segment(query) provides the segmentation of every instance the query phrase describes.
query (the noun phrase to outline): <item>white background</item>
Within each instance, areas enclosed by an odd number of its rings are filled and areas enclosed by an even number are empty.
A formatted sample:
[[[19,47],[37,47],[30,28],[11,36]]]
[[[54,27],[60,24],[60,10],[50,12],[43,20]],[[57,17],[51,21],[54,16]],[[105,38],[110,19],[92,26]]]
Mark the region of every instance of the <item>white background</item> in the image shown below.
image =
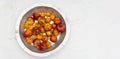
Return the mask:
[[[44,59],[120,59],[120,0],[41,0],[43,1],[37,0],[0,0],[0,59],[41,59],[41,58],[35,57],[28,54],[24,51],[21,48],[18,44],[14,36],[15,36],[15,24],[19,16],[23,10],[32,5],[40,3],[47,3],[55,5],[58,8],[66,15],[69,21],[71,28],[71,33],[70,38],[67,44],[64,48],[54,55],[47,57],[42,58]]]

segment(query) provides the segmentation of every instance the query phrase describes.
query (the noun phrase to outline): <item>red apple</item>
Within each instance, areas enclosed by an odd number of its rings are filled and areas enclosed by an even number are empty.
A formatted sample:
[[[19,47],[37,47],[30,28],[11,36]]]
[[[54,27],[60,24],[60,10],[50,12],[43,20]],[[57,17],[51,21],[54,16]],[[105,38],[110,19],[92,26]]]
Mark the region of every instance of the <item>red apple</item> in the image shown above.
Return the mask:
[[[39,49],[40,51],[44,51],[47,47],[45,42],[41,42],[39,45]]]
[[[33,41],[33,45],[36,47],[39,45],[40,41],[39,39],[34,39]]]
[[[52,33],[54,34],[52,35],[58,36],[59,34],[58,30],[56,29],[54,29]]]
[[[33,12],[33,16],[35,20],[39,20],[38,19],[40,16],[39,12]]]
[[[39,28],[42,33],[45,32],[44,26],[43,28],[42,26]]]
[[[67,27],[63,24],[61,24],[57,26],[57,30],[60,32],[64,32],[66,28]]]
[[[24,37],[30,37],[32,35],[32,31],[29,30],[25,30],[25,32],[23,34]]]
[[[33,29],[33,35],[38,35],[40,33],[40,29],[36,27],[34,28]]]
[[[48,37],[47,36],[43,36],[42,39],[43,42],[47,42],[48,41]]]
[[[56,42],[57,41],[57,37],[53,35],[50,37],[50,39],[52,42]]]
[[[59,23],[60,25],[62,21],[60,20],[62,19],[57,18],[55,18],[54,23],[58,25]]]

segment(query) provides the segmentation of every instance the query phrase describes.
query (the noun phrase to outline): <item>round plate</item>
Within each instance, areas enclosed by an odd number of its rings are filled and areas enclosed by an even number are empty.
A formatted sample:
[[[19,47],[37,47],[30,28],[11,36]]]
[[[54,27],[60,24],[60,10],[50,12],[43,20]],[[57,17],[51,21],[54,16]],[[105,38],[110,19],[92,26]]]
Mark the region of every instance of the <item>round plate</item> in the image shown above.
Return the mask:
[[[31,6],[31,7],[26,9],[20,16],[18,19],[18,21],[16,25],[16,37],[19,44],[25,51],[31,55],[38,56],[38,57],[42,57],[50,55],[61,49],[65,44],[68,39],[68,34],[69,36],[70,30],[69,25],[67,20],[63,14],[64,13],[61,13],[58,9],[51,5],[47,4],[37,4],[33,6]],[[32,16],[32,14],[34,11],[47,12],[48,11],[53,14],[54,14],[62,20],[62,23],[66,25],[66,31],[65,31],[59,35],[59,39],[58,40],[53,46],[51,49],[43,51],[40,51],[36,48],[31,45],[27,44],[24,37],[23,36],[24,28],[24,24],[26,20],[26,18],[29,18],[27,17]]]

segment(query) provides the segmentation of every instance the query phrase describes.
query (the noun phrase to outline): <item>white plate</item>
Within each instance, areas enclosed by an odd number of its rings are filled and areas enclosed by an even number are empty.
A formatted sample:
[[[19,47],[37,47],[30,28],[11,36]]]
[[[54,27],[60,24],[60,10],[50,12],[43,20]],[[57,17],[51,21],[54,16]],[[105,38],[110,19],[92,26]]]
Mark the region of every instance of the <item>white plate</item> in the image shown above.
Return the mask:
[[[24,10],[22,14],[20,15],[16,24],[16,37],[19,44],[22,48],[22,49],[31,55],[41,57],[43,57],[51,55],[55,53],[63,47],[69,38],[68,39],[70,32],[69,23],[68,22],[66,17],[65,19],[65,15],[58,9],[52,5],[48,4],[36,4]],[[27,12],[33,8],[39,6],[47,6],[52,8],[56,10],[61,14],[64,19],[66,26],[66,34],[63,41],[62,42],[58,47],[53,50],[49,51],[50,52],[40,53],[34,52],[30,50],[30,49],[25,46],[21,39],[19,29],[20,29],[19,25],[20,27],[20,23],[22,19],[22,18],[25,14]]]

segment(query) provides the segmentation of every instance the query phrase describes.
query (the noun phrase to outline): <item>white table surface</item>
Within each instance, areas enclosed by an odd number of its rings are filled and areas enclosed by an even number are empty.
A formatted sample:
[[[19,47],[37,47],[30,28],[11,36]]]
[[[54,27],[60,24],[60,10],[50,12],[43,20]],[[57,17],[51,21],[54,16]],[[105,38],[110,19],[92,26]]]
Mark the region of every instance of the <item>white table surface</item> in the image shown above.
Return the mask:
[[[71,29],[71,33],[70,38],[68,42],[65,46],[64,48],[54,55],[47,57],[42,58],[43,59],[83,59],[120,59],[120,0],[41,0],[43,1],[39,0],[0,0],[0,38],[1,36],[0,43],[0,59],[42,59],[37,57],[32,56],[28,54],[24,51],[21,48],[18,44],[14,36],[15,36],[15,24],[19,16],[24,9],[32,5],[40,3],[47,3],[52,4],[56,6],[60,9],[65,13],[69,21]]]

